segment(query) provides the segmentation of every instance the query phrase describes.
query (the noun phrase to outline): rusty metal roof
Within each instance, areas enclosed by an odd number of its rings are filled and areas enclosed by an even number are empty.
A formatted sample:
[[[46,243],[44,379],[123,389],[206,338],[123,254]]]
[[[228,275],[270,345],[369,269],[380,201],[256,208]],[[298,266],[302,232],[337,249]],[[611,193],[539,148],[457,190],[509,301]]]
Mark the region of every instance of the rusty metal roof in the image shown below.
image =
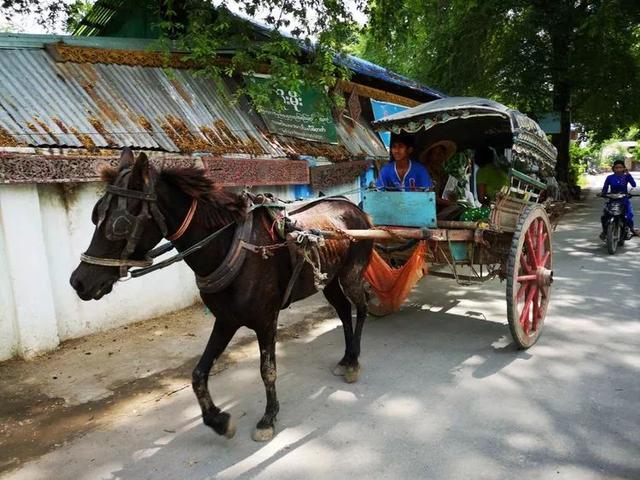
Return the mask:
[[[387,155],[385,148],[367,123],[344,119],[336,123],[340,145],[332,145],[264,134],[251,116],[240,105],[224,102],[213,81],[193,74],[190,70],[97,63],[56,62],[43,47],[52,37],[28,35],[23,37],[0,35],[0,59],[0,147],[26,146],[101,149],[119,149],[125,146],[144,149],[186,153],[204,152],[222,155],[235,154],[271,157],[323,156],[337,162],[356,157],[383,157]],[[92,47],[99,39],[89,39]],[[83,42],[74,38],[74,44]],[[233,90],[233,83],[226,86]]]
[[[176,152],[244,153],[255,155],[284,156],[283,152],[271,145],[236,105],[223,102],[212,81],[183,70],[103,64],[56,63],[43,49],[0,49],[0,139],[4,138],[4,146],[16,145],[99,148],[120,148],[127,146]],[[7,145],[6,136],[14,139],[14,145]]]

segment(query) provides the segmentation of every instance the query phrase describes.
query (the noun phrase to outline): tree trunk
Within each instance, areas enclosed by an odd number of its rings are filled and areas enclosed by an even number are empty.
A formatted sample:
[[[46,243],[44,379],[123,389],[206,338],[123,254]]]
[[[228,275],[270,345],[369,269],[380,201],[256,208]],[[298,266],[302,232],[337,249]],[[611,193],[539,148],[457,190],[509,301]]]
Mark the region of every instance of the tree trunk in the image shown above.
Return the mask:
[[[570,182],[570,164],[569,149],[571,129],[570,94],[570,88],[567,82],[559,82],[556,86],[554,93],[553,104],[555,111],[560,113],[560,133],[552,135],[552,141],[558,152],[556,167],[556,177],[558,181],[568,183]]]

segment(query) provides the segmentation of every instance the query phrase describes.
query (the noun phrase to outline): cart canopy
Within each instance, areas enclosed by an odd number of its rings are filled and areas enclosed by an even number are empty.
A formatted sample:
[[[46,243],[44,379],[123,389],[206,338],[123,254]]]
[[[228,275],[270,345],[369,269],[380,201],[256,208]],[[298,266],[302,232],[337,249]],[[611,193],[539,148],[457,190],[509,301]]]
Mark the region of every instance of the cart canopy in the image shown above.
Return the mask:
[[[383,118],[373,123],[374,129],[381,131],[389,131],[393,134],[409,133],[415,135],[415,147],[421,152],[438,141],[449,140],[456,143],[458,150],[488,146],[498,149],[512,149],[513,158],[528,165],[536,165],[538,171],[552,173],[555,167],[557,152],[555,148],[548,140],[546,135],[535,121],[520,112],[492,100],[475,97],[449,97],[426,103]]]

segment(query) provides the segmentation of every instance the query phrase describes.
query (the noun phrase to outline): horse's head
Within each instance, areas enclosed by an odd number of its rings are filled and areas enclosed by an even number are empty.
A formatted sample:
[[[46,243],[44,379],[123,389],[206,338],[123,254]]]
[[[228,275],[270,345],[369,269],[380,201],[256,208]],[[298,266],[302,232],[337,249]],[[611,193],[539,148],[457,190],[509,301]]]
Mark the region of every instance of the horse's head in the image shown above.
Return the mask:
[[[81,262],[71,275],[70,283],[82,300],[99,299],[106,294],[110,293],[115,282],[126,274],[130,266],[146,266],[151,263],[145,256],[166,234],[166,223],[157,206],[156,187],[158,173],[150,164],[146,155],[142,152],[135,161],[131,150],[126,148],[121,155],[118,168],[103,170],[103,179],[109,183],[105,192],[93,209],[92,218],[95,228],[91,243],[86,251],[81,257]]]

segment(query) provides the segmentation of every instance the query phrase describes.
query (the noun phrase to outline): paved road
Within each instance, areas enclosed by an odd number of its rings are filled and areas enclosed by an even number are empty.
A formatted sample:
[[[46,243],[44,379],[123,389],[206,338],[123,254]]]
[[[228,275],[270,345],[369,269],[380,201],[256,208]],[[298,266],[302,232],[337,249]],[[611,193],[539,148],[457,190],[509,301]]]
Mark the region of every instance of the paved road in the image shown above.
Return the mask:
[[[615,256],[608,256],[597,236],[601,201],[590,197],[585,206],[568,215],[555,234],[555,280],[552,303],[543,336],[533,348],[521,353],[512,347],[505,319],[504,285],[496,281],[484,286],[461,287],[445,279],[425,278],[402,311],[385,319],[371,319],[365,327],[362,358],[363,372],[359,383],[347,385],[329,372],[342,350],[342,336],[337,319],[329,317],[279,343],[279,392],[281,407],[276,438],[266,445],[250,441],[250,432],[265,407],[254,344],[245,347],[237,363],[211,379],[216,402],[235,416],[239,430],[232,441],[218,437],[200,423],[198,406],[188,387],[157,399],[139,395],[112,407],[111,420],[4,475],[5,479],[207,479],[211,478],[310,479],[432,478],[437,479],[640,479],[640,296],[640,241],[633,239]]]

